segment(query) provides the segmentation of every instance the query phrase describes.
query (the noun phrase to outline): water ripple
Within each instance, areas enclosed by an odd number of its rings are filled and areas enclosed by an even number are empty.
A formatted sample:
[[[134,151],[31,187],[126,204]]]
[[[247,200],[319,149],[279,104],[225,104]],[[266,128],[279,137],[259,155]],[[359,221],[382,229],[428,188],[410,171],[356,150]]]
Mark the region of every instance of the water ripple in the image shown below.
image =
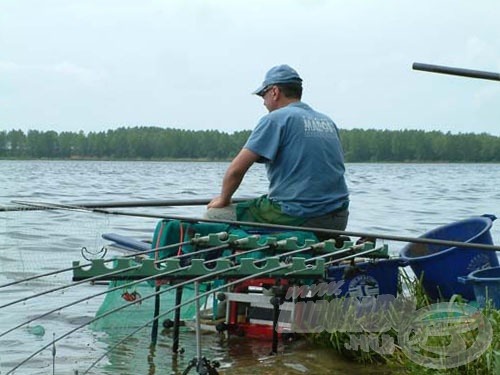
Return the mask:
[[[347,230],[415,237],[438,226],[471,216],[492,213],[500,217],[500,164],[477,165],[469,164],[437,165],[415,164],[348,164],[346,174],[351,193],[350,216]],[[36,200],[48,202],[65,202],[69,204],[139,200],[210,198],[219,194],[221,181],[228,163],[52,161],[0,161],[0,176],[9,176],[0,193],[0,205],[8,205],[11,200]],[[12,213],[0,213],[0,279],[2,283],[39,273],[71,267],[73,261],[84,261],[79,250],[84,246],[94,251],[108,243],[100,237],[102,233],[114,232],[141,238],[151,238],[157,219],[92,214],[73,211],[23,211]],[[326,353],[319,359],[317,351],[311,352],[303,348],[293,354],[301,359],[288,358],[284,365],[280,357],[266,358],[268,348],[259,343],[251,347],[250,339],[228,348],[208,337],[210,352],[220,357],[226,374],[254,374],[260,360],[270,374],[287,373],[316,373],[326,366],[335,374],[348,372],[366,374],[371,370],[344,364],[337,357],[330,361]],[[15,306],[1,312],[0,331],[15,323],[91,293],[95,293],[95,286],[83,285],[30,304]],[[105,339],[97,339],[95,332],[82,331],[64,341],[60,349],[67,354],[59,365],[70,373],[77,362],[91,363],[106,347]],[[67,312],[43,320],[46,332],[64,333],[89,317],[99,308],[100,300],[96,298]],[[24,331],[0,341],[1,370],[14,364],[41,345]],[[70,272],[0,291],[3,299],[29,296],[53,286],[71,283]],[[235,196],[252,197],[265,193],[268,187],[264,166],[257,165],[250,170]],[[105,374],[131,371],[130,356],[141,344],[148,348],[149,334],[144,334],[111,356],[115,367],[108,370],[99,368]],[[151,213],[159,215],[203,216],[205,206],[126,209],[129,211]],[[45,353],[42,359],[32,361],[26,371],[31,374],[49,373],[50,356]],[[159,350],[165,354],[171,344],[170,336],[162,336]],[[391,254],[397,254],[404,243],[388,241]],[[500,243],[500,231],[497,223],[491,231],[495,243]],[[192,333],[183,333],[182,342],[193,344]],[[167,356],[154,357],[163,366]],[[147,373],[148,369],[139,367],[136,373]],[[46,334],[43,343],[52,338]],[[188,348],[189,355],[194,355],[193,350]]]

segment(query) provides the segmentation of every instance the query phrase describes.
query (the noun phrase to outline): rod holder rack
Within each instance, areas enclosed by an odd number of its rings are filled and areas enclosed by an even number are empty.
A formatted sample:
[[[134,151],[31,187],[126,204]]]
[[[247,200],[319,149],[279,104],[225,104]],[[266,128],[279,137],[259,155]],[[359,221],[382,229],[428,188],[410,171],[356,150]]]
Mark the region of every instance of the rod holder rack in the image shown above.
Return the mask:
[[[312,247],[316,253],[332,253],[354,246],[354,242],[350,241],[343,242],[341,246],[337,248],[337,242],[333,239],[318,242],[312,239],[306,239],[301,246],[296,237],[290,237],[280,240],[272,236],[266,237],[262,237],[259,235],[252,235],[245,237],[241,237],[237,235],[231,234],[224,236],[222,232],[201,236],[196,233],[191,242],[198,246],[213,247],[225,245],[229,247],[236,247],[242,250],[251,250],[259,247],[268,246],[275,250],[286,251],[293,251],[302,248],[306,249]],[[378,257],[385,258],[388,254],[388,246],[384,245],[381,250],[372,254],[371,257]],[[365,244],[372,247],[365,247],[364,250],[368,250],[375,247],[374,243],[368,242]]]
[[[238,256],[239,264],[235,265],[230,259],[220,259],[208,260],[200,258],[193,258],[188,266],[182,266],[180,258],[169,258],[159,261],[152,259],[135,259],[120,257],[114,259],[111,267],[105,264],[110,260],[102,259],[93,259],[90,264],[80,265],[80,261],[73,261],[73,281],[78,281],[90,278],[97,280],[134,280],[146,278],[181,279],[189,279],[205,275],[209,280],[212,273],[217,274],[212,278],[230,278],[261,274],[269,269],[268,277],[275,277],[283,276],[288,273],[293,273],[294,277],[324,276],[327,267],[325,264],[328,253],[334,256],[336,252],[347,250],[354,245],[349,241],[344,242],[341,248],[336,247],[335,239],[321,242],[306,240],[301,246],[295,237],[287,238],[279,241],[272,237],[266,238],[264,242],[260,241],[260,237],[254,235],[243,238],[225,237],[215,233],[213,236],[195,237],[205,245],[210,247],[214,247],[226,244],[230,247],[252,246],[248,249],[269,246],[274,250],[293,251],[304,249],[304,252],[310,251],[326,255],[321,259],[315,259],[314,263],[306,262],[308,258],[301,256],[295,256],[290,258],[287,263],[283,263],[283,257],[278,254],[263,259],[245,258],[244,252]],[[357,247],[357,252],[374,249],[374,243],[367,242]],[[379,253],[378,257],[384,257],[384,253],[388,253],[386,244]],[[191,256],[196,257],[196,251]]]
[[[248,276],[255,274],[261,274],[269,269],[269,276],[280,276],[293,271],[296,276],[322,276],[325,271],[325,259],[317,259],[314,264],[305,264],[306,258],[293,257],[291,262],[286,264],[281,263],[279,257],[269,257],[263,260],[257,260],[264,263],[256,266],[254,258],[242,258],[238,266],[233,266],[230,260],[226,259],[213,260],[213,267],[207,267],[204,259],[192,259],[190,265],[186,267],[181,267],[179,259],[167,259],[159,265],[152,259],[147,259],[137,262],[129,258],[117,258],[112,268],[106,266],[104,258],[92,260],[90,265],[80,267],[80,261],[73,262],[73,281],[77,281],[92,278],[98,278],[95,280],[133,280],[151,277],[175,279],[187,279],[202,276],[209,278],[210,274],[217,272],[216,278],[222,277],[226,278]],[[123,269],[123,272],[116,272]]]

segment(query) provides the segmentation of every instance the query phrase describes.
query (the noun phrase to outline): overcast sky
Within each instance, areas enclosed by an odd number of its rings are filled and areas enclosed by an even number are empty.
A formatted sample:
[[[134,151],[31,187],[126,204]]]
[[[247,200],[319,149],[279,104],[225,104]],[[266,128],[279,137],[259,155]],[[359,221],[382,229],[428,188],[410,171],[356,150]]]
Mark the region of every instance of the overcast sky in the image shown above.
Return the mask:
[[[0,0],[0,130],[100,131],[125,126],[155,126],[191,129],[216,129],[227,132],[251,129],[266,111],[260,98],[250,94],[262,81],[265,73],[271,66],[286,63],[294,67],[304,79],[304,101],[331,116],[340,128],[413,129],[500,134],[500,82],[434,74],[412,70],[412,62],[419,62],[495,72],[500,72],[500,0],[470,0],[372,1],[338,0],[211,0]]]

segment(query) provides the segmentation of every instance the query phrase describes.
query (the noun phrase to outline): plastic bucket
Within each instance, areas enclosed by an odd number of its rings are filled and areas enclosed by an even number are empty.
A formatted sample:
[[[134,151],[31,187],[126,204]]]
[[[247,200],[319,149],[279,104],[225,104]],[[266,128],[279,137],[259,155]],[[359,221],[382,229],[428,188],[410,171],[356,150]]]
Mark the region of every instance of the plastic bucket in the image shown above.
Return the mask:
[[[400,252],[401,257],[408,262],[418,278],[422,278],[424,288],[428,296],[433,299],[449,299],[456,293],[469,300],[473,300],[475,296],[472,285],[459,283],[458,277],[467,275],[474,271],[499,265],[496,252],[471,248],[455,247],[447,247],[442,245],[422,244],[413,243],[406,246]],[[484,215],[456,222],[439,227],[424,234],[421,238],[455,241],[468,243],[493,244],[490,230],[492,222],[497,218],[493,215]]]
[[[492,267],[494,268],[489,268],[472,272],[467,277],[459,277],[458,281],[465,284],[471,284],[473,288],[475,297],[477,302],[480,307],[485,307],[487,300],[491,300],[493,308],[500,309],[500,267]]]
[[[407,263],[399,258],[395,259],[381,260],[361,262],[354,265],[339,265],[327,267],[327,281],[336,283],[340,292],[336,297],[358,297],[375,296],[389,294],[397,297],[398,274],[399,266],[403,266]]]

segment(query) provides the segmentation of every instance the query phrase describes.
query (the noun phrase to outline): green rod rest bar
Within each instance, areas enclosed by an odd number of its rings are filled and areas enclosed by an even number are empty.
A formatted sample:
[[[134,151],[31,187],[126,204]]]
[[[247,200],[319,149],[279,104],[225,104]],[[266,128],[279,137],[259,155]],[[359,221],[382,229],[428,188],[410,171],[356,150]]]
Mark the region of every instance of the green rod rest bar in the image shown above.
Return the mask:
[[[220,271],[229,270],[225,273],[221,274],[217,274],[214,278],[227,277],[235,277],[248,276],[269,270],[269,275],[283,275],[290,271],[294,271],[299,275],[319,276],[324,275],[325,269],[323,258],[316,260],[314,265],[305,265],[306,259],[297,257],[292,258],[292,262],[280,269],[276,269],[285,265],[280,262],[279,257],[272,257],[259,261],[263,264],[255,265],[256,260],[252,258],[242,258],[240,265],[233,269],[229,269],[233,266],[228,259],[213,260],[213,266],[207,267],[205,259],[193,259],[190,266],[181,268],[179,259],[169,259],[162,263],[158,266],[153,259],[145,259],[139,264],[128,258],[117,258],[115,263],[112,268],[105,266],[103,259],[92,260],[90,266],[80,267],[79,261],[73,262],[73,280],[82,280],[93,277],[98,277],[102,280],[139,279],[154,276],[173,279],[182,278],[192,278],[200,276],[205,276],[209,279],[211,274]],[[133,266],[138,268],[128,269]]]
[[[283,265],[279,260],[279,256],[258,260],[251,258],[241,258],[238,267],[230,270],[232,263],[227,259],[214,259],[207,268],[205,259],[192,259],[190,265],[186,267],[181,267],[180,259],[176,258],[165,259],[158,263],[153,259],[145,259],[140,262],[127,258],[116,258],[112,267],[107,266],[104,259],[94,259],[90,265],[81,266],[79,261],[73,262],[73,280],[81,280],[93,277],[98,277],[102,280],[137,279],[155,276],[169,278],[188,278],[202,276],[207,276],[218,271],[229,270],[221,276],[222,277],[246,276],[277,268]],[[342,248],[335,247],[335,240],[330,240],[318,243],[309,240],[305,242],[303,246],[298,246],[296,238],[289,238],[278,241],[268,237],[267,242],[271,241],[275,247],[289,251],[294,251],[302,249],[310,249],[323,254],[334,254],[339,251],[348,249],[353,246],[352,242],[347,241]],[[280,270],[270,271],[269,275],[281,275],[291,272],[297,275],[323,275],[325,271],[324,260],[319,258],[314,265],[306,265],[303,257],[292,257],[292,262]],[[258,243],[259,237],[248,236],[239,240],[248,245]],[[359,245],[357,251],[364,251],[374,249],[374,244],[369,242]],[[377,252],[379,257],[386,257],[388,250],[388,245],[383,245],[383,250]],[[215,241],[221,241],[219,233],[214,235]]]

